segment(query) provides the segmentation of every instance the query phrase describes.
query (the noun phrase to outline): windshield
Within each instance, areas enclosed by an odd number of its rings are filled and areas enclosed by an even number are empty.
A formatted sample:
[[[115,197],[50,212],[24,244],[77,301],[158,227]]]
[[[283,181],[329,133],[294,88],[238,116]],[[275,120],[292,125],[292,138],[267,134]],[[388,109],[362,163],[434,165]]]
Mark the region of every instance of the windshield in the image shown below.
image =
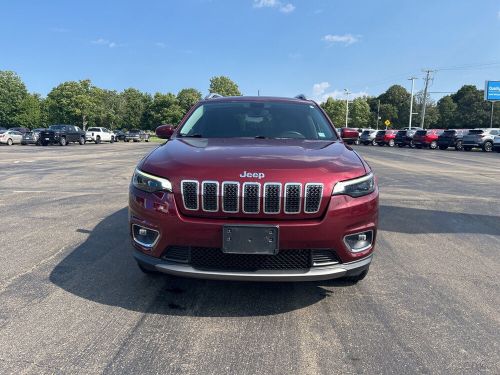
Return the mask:
[[[456,130],[445,130],[444,133],[446,135],[451,135],[455,134]]]
[[[471,130],[470,129],[469,134],[481,134],[485,131],[481,129],[476,129],[475,130]]]
[[[180,136],[211,138],[233,138],[240,137],[263,138],[292,138],[314,140],[334,140],[338,139],[332,127],[320,110],[314,104],[276,102],[272,101],[266,102],[239,101],[237,102],[207,103],[200,106],[192,113],[180,130]]]
[[[93,131],[97,132],[101,130],[98,128],[89,128],[88,131]]]
[[[369,135],[373,132],[370,130],[366,130],[362,132],[362,135]]]
[[[426,135],[427,131],[425,130],[420,130],[415,133],[417,135]]]
[[[48,128],[51,130],[61,130],[65,128],[65,125],[52,125]]]

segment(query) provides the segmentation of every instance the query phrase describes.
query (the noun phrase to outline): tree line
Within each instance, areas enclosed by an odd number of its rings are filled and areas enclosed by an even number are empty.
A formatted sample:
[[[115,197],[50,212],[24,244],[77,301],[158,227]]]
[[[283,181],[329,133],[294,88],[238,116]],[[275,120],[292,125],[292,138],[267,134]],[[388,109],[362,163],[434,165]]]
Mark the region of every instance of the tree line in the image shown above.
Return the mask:
[[[12,71],[0,71],[0,127],[18,127],[37,128],[59,123],[78,125],[84,129],[91,126],[102,126],[114,129],[126,129],[137,128],[151,131],[161,124],[177,124],[191,107],[203,96],[197,88],[187,88],[180,90],[177,94],[157,92],[153,95],[142,92],[134,88],[128,88],[120,92],[99,88],[89,80],[63,82],[51,90],[45,98],[35,93],[30,93],[20,77]],[[483,91],[472,85],[465,85],[455,93],[445,96],[435,102],[429,96],[426,100],[425,128],[461,128],[490,127],[490,103],[483,101]],[[348,126],[357,128],[376,127],[378,113],[378,127],[385,128],[384,121],[389,119],[392,127],[397,129],[408,126],[411,94],[401,85],[393,85],[378,97],[359,97],[349,102],[349,113]],[[330,98],[320,104],[338,128],[345,125],[346,111],[346,100]],[[228,77],[217,76],[210,79],[208,90],[226,96],[236,96],[241,95],[238,85]],[[421,92],[414,96],[413,111],[418,112],[422,111],[423,96]],[[415,114],[412,119],[412,126],[420,126],[420,114]],[[494,124],[500,126],[500,111],[496,110]]]
[[[161,124],[177,124],[191,107],[201,99],[202,95],[200,91],[194,88],[187,88],[180,90],[177,94],[157,92],[153,95],[142,92],[134,88],[128,88],[120,92],[100,88],[92,84],[91,80],[70,81],[61,83],[50,91],[45,99],[36,93],[30,93],[21,79],[17,74],[11,71],[0,71],[0,126],[8,128],[13,127],[24,127],[32,129],[46,127],[52,124],[70,124],[77,125],[85,129],[92,126],[100,126],[112,129],[128,129],[137,128],[151,131]],[[241,94],[237,85],[226,76],[218,76],[210,79],[209,92],[216,92],[226,96],[236,96]]]
[[[426,102],[426,108],[424,124],[425,128],[478,128],[490,126],[491,103],[484,101],[484,90],[479,90],[475,85],[464,85],[455,93],[444,96],[436,102],[427,95]],[[392,128],[398,129],[407,127],[409,123],[409,118],[411,95],[405,88],[399,85],[393,85],[380,95],[376,97],[359,97],[348,103],[349,115],[348,126],[358,128],[377,127],[377,113],[379,117],[378,128],[385,128],[384,121],[389,120]],[[321,105],[337,127],[345,126],[346,111],[347,105],[345,100],[329,98],[321,104]],[[413,98],[413,107],[412,128],[421,126],[421,113],[424,100],[422,92],[418,92]],[[500,112],[498,109],[494,114],[493,124],[500,127]]]

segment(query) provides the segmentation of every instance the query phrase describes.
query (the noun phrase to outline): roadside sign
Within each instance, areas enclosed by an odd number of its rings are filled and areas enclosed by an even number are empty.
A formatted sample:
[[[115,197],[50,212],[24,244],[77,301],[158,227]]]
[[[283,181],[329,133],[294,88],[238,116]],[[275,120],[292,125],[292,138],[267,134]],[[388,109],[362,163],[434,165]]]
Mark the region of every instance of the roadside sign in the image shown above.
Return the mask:
[[[487,101],[500,101],[500,81],[485,81],[484,99]]]
[[[390,119],[389,121],[388,119],[384,121],[384,123],[386,126],[390,126],[391,124]]]

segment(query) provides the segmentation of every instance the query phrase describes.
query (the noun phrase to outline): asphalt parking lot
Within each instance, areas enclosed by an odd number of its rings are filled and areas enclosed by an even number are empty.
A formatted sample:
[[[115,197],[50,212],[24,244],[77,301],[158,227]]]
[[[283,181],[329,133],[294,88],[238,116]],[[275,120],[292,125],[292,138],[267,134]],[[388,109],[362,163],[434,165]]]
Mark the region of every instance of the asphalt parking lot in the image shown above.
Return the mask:
[[[500,155],[494,153],[417,150],[356,146],[377,173],[381,192],[381,210],[377,254],[367,278],[355,286],[338,281],[306,283],[271,284],[194,280],[144,276],[133,262],[127,230],[127,188],[135,163],[156,145],[127,143],[58,147],[0,147],[0,374],[72,373],[299,374],[364,373],[368,374],[463,373],[500,373]]]

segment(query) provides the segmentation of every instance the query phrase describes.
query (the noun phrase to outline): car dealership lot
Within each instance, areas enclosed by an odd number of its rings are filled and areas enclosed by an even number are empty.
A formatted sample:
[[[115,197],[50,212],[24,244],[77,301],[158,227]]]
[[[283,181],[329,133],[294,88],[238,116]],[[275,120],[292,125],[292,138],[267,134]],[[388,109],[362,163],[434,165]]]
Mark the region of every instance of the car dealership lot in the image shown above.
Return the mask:
[[[368,277],[355,286],[338,281],[305,283],[271,284],[174,279],[163,276],[148,278],[135,266],[127,233],[127,186],[136,163],[154,144],[120,144],[106,145],[0,148],[0,225],[2,235],[0,255],[0,373],[87,373],[91,372],[140,373],[289,374],[348,373],[499,373],[500,364],[500,165],[497,153],[417,150],[356,146],[379,176],[381,211],[377,253]]]

